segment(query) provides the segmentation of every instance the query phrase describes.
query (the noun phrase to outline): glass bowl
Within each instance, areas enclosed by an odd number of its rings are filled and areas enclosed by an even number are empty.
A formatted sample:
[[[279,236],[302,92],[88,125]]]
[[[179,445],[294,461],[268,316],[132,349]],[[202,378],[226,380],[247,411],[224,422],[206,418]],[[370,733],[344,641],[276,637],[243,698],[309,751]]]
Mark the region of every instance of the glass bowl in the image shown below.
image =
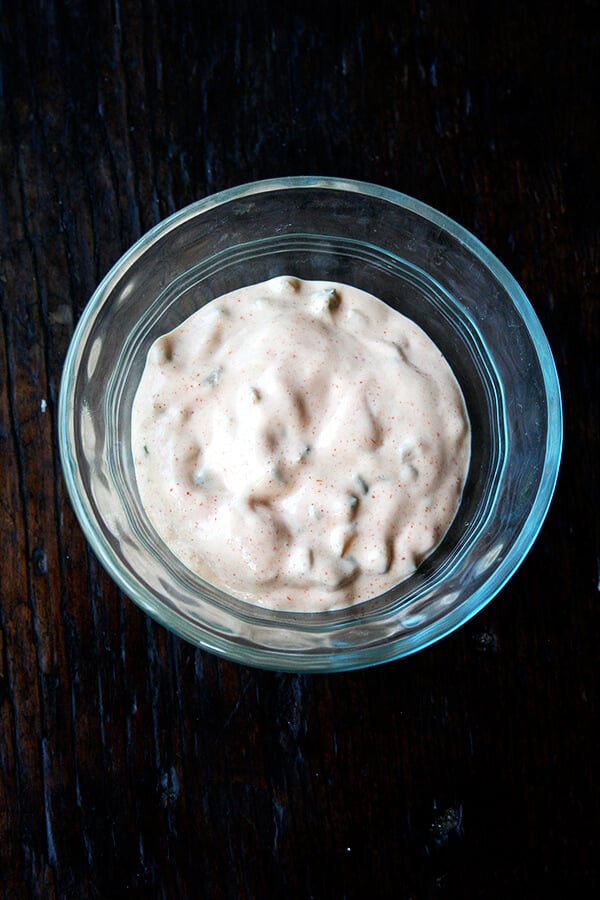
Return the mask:
[[[559,385],[548,343],[528,299],[502,264],[471,234],[439,212],[409,197],[375,185],[329,178],[287,178],[244,185],[201,200],[167,218],[139,240],[110,271],[94,293],[77,326],[65,361],[59,403],[59,433],[62,465],[74,510],[95,554],[112,578],[146,613],[183,638],[207,650],[247,665],[280,670],[317,672],[354,669],[388,661],[419,650],[460,626],[493,598],[521,563],[541,527],[555,486],[562,444],[562,420]],[[158,538],[141,505],[135,480],[130,437],[132,403],[151,343],[207,302],[223,293],[282,274],[348,283],[372,293],[417,322],[439,346],[461,383],[471,423],[473,456],[459,512],[443,541],[411,577],[374,599],[341,610],[303,614],[266,610],[236,599],[187,570]]]

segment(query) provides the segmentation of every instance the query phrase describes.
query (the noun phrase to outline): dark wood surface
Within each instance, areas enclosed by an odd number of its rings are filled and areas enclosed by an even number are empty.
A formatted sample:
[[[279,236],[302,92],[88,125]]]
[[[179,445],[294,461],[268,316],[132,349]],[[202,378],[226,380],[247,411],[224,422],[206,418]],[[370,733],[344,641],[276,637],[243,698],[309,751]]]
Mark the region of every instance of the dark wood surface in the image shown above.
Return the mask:
[[[319,3],[47,0],[39,3],[0,1],[0,895],[9,898],[486,898],[591,897],[598,886],[599,793],[598,684],[598,270],[599,264],[598,1],[512,3],[489,0]],[[260,672],[217,659],[166,633],[117,590],[88,549],[67,498],[57,451],[57,396],[65,350],[85,303],[108,268],[149,226],[197,198],[245,181],[289,174],[340,175],[384,184],[429,202],[470,229],[492,249],[521,283],[542,321],[555,354],[564,395],[565,451],[556,496],[539,538],[517,574],[488,607],[458,632],[417,655],[375,669],[327,677]]]

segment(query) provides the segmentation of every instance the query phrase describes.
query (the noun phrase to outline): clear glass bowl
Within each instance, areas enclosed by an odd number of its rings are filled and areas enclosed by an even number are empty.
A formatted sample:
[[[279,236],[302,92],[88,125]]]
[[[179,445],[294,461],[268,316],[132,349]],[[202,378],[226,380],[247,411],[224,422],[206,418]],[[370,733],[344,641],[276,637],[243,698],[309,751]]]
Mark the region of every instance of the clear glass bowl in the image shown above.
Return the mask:
[[[550,348],[532,307],[508,271],[477,239],[447,217],[410,197],[370,184],[325,178],[289,178],[248,184],[208,197],[172,215],[139,240],[104,278],[81,316],[66,358],[60,394],[59,429],[62,465],[74,509],[95,554],[124,592],[157,621],[194,644],[244,664],[289,671],[331,671],[358,668],[394,659],[425,647],[467,621],[500,590],[526,555],[542,524],[555,487],[562,444],[562,420],[559,385]],[[130,441],[131,406],[151,342],[217,295],[282,274],[350,283],[379,297],[420,324],[440,347],[462,385],[472,427],[472,458],[464,495],[457,517],[443,541],[412,577],[376,598],[341,611],[301,614],[264,610],[235,599],[187,570],[159,539],[144,513],[136,487]]]

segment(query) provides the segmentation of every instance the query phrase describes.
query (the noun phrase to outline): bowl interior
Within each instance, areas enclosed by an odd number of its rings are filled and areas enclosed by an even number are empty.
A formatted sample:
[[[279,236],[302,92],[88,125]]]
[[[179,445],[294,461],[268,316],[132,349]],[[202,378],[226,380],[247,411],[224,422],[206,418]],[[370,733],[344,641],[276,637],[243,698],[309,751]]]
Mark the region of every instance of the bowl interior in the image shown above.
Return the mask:
[[[351,184],[293,184],[259,186],[197,204],[171,218],[141,240],[105,279],[83,315],[67,360],[61,393],[61,447],[67,480],[76,511],[95,552],[127,594],[163,624],[195,643],[246,663],[282,669],[336,669],[367,665],[414,651],[459,625],[494,595],[521,560],[539,528],[549,502],[548,477],[556,479],[560,442],[555,423],[561,411],[554,367],[544,336],[528,303],[503,267],[466,232],[413,200]],[[471,423],[473,456],[458,516],[440,545],[413,576],[379,597],[345,610],[306,615],[259,609],[225,594],[184,568],[159,539],[145,515],[136,487],[130,441],[131,407],[152,341],[220,294],[282,274],[348,283],[374,294],[418,323],[440,347],[461,383]]]

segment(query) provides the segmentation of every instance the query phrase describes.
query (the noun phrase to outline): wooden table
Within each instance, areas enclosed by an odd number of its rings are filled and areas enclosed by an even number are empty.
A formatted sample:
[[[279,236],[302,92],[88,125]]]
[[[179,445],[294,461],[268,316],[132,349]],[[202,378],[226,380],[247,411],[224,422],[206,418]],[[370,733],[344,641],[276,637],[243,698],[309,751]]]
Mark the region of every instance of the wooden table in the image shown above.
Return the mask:
[[[597,0],[549,3],[451,2],[254,2],[5,0],[0,13],[0,894],[8,898],[490,898],[586,897],[598,886],[599,767],[598,714],[598,215],[599,185]],[[166,633],[120,593],[88,550],[66,494],[57,449],[57,399],[62,363],[75,324],[99,279],[141,234],[171,212],[207,194],[245,181],[291,174],[339,175],[379,183],[420,198],[454,218],[484,241],[521,283],[549,336],[563,386],[566,446],[555,499],[537,542],[516,575],[489,606],[458,632],[412,657],[366,671],[330,676],[303,676],[256,671],[218,659]]]

